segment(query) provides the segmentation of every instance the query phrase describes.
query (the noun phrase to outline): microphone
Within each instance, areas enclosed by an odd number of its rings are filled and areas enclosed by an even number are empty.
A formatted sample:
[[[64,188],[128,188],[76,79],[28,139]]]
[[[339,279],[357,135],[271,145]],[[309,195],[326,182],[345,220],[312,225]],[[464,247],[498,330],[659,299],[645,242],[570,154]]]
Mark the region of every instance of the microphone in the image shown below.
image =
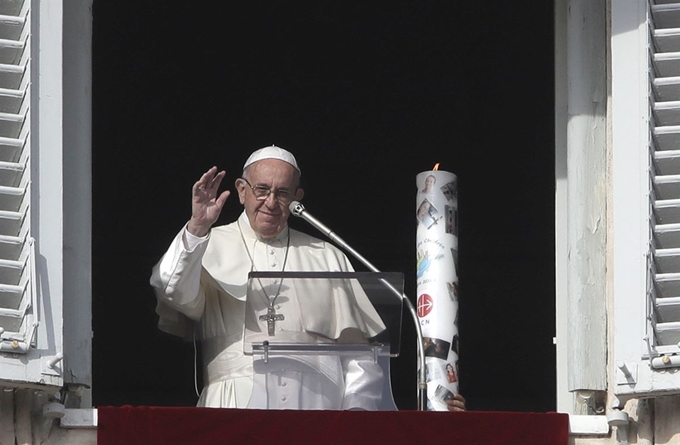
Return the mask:
[[[404,293],[399,291],[384,279],[379,280],[392,292],[403,301],[409,310],[414,322],[418,339],[417,347],[419,356],[418,379],[418,410],[426,410],[427,393],[426,395],[427,386],[425,373],[426,369],[423,337],[420,322],[415,308],[408,297]],[[382,272],[358,252],[338,236],[330,229],[309,213],[301,203],[297,201],[292,201],[289,206],[289,210],[295,216],[304,219],[349,253],[364,264],[367,268],[373,272],[379,273]]]

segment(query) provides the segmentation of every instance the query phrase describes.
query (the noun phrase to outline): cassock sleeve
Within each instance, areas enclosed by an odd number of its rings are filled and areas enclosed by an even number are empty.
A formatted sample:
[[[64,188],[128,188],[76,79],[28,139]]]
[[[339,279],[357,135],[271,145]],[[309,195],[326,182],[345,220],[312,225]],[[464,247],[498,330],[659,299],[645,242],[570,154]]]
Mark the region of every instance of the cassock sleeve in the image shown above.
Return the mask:
[[[166,332],[187,338],[191,332],[190,320],[196,321],[200,319],[203,313],[205,305],[205,296],[200,286],[200,281],[202,266],[202,259],[208,244],[209,235],[202,238],[185,239],[186,226],[175,238],[167,251],[153,269],[150,283],[154,289],[158,301],[156,311],[159,316],[159,328]]]

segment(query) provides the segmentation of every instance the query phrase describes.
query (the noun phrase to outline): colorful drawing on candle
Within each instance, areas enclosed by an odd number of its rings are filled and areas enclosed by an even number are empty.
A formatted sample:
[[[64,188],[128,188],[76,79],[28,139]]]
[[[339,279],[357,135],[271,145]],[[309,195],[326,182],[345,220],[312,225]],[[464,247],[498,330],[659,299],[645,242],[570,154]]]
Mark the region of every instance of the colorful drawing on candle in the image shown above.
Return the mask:
[[[417,253],[417,278],[421,278],[424,274],[429,268],[431,263],[429,256],[429,251],[425,250],[426,251],[419,250]]]
[[[428,200],[424,199],[421,203],[418,209],[417,214],[417,219],[428,229],[429,229],[436,224],[438,220],[442,218],[438,209]]]
[[[447,200],[452,202],[457,209],[457,181],[454,180],[440,187],[441,191],[447,199]]]
[[[435,338],[424,337],[423,341],[424,347],[424,352],[426,357],[433,357],[445,360],[448,355],[448,351],[450,347],[450,343],[444,340]]]

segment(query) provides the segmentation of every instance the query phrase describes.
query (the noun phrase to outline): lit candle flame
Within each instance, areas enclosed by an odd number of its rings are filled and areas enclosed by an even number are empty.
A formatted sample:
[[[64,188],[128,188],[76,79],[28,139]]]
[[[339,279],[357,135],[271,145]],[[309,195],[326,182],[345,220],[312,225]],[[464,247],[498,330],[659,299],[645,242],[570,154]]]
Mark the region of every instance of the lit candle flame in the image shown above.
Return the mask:
[[[433,171],[438,171],[438,170],[440,163],[436,163],[433,168]]]

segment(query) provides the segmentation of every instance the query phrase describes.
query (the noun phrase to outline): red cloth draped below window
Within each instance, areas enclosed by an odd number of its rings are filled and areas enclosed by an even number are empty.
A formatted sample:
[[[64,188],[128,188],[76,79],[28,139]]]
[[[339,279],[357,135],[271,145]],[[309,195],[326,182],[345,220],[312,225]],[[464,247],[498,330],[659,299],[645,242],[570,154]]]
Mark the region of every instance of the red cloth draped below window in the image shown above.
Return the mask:
[[[412,445],[416,444],[439,445],[509,445],[516,444],[567,445],[569,436],[569,418],[567,414],[549,413],[485,412],[463,412],[459,413],[403,411],[388,412],[328,411],[272,411],[169,407],[103,407],[98,409],[98,445],[152,445],[275,444],[367,444]]]

